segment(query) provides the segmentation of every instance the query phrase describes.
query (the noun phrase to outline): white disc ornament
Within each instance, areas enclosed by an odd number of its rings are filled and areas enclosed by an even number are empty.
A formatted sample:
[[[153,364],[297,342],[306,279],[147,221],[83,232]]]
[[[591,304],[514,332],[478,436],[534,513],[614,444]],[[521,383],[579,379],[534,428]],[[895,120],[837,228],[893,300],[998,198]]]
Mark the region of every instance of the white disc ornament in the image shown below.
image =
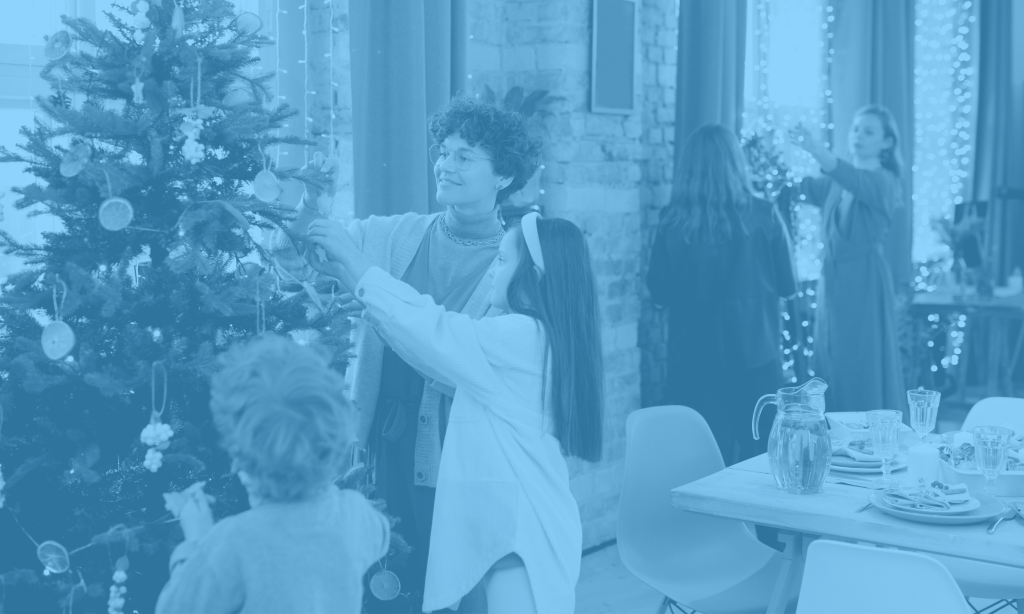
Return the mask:
[[[270,170],[262,170],[256,176],[253,183],[253,190],[256,197],[263,202],[268,203],[277,201],[281,193],[281,189],[280,184],[276,176]]]
[[[41,340],[41,345],[46,356],[52,360],[59,360],[68,355],[75,346],[76,340],[74,333],[68,324],[60,320],[56,320],[46,325],[43,330]]]
[[[388,570],[383,570],[378,572],[370,579],[370,589],[372,594],[378,599],[382,601],[391,601],[399,595],[401,588],[400,580],[394,573]]]
[[[238,34],[243,35],[253,35],[263,28],[263,22],[259,16],[250,12],[243,12],[233,21],[233,27]]]
[[[64,156],[60,165],[60,171],[61,175],[68,178],[73,177],[80,173],[90,161],[92,153],[92,148],[87,144],[81,143],[71,147],[68,152]]]
[[[37,548],[37,557],[48,573],[63,573],[69,570],[70,566],[70,557],[66,548],[58,542],[48,540],[39,544]]]
[[[319,215],[329,216],[333,208],[333,199],[325,193],[318,196],[316,201]]]
[[[65,30],[61,30],[49,38],[44,49],[44,54],[47,59],[53,61],[58,60],[65,56],[70,50],[72,40],[70,34]]]
[[[100,206],[98,215],[100,224],[104,229],[112,231],[120,231],[127,227],[132,221],[134,214],[133,207],[129,201],[120,197],[113,197],[105,200]]]

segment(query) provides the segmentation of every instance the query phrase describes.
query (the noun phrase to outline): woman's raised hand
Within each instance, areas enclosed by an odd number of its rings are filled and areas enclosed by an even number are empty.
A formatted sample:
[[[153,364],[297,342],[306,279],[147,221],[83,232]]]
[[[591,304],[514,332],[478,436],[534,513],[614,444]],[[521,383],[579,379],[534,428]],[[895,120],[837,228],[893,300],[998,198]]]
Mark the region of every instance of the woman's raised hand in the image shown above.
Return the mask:
[[[353,240],[346,230],[344,224],[335,220],[317,219],[310,223],[307,232],[307,236],[310,241],[323,249],[330,260],[343,263],[347,257],[351,257],[352,253],[358,251]]]
[[[788,133],[790,142],[812,153],[818,149],[818,143],[808,129],[801,123],[796,126],[789,129]]]

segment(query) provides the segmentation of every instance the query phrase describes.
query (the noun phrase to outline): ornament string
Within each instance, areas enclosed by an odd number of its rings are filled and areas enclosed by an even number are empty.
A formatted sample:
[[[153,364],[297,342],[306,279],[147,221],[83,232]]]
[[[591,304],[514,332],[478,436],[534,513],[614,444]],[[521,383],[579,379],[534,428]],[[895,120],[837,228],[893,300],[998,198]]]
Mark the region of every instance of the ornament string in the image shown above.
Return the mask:
[[[256,289],[256,329],[257,335],[263,334],[266,330],[266,308],[261,296],[259,278],[257,278]]]
[[[62,317],[61,315],[68,292],[67,284],[62,279],[61,281],[59,274],[56,277],[56,282],[52,290],[54,310],[54,314],[55,321],[61,321]],[[61,300],[58,306],[57,298],[57,284],[59,284],[62,290]]]
[[[168,391],[168,377],[166,368],[163,361],[156,361],[152,364],[151,373],[151,399],[152,407],[151,422],[158,423],[166,408]],[[163,393],[161,405],[159,410],[157,410],[156,400],[157,396],[157,373],[158,369],[162,373],[163,379]]]

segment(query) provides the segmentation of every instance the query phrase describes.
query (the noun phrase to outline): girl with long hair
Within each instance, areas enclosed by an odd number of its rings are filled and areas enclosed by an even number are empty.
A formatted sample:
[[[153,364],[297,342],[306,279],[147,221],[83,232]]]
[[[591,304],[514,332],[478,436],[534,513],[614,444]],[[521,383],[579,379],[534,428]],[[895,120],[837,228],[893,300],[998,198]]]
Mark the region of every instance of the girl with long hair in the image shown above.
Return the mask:
[[[899,132],[891,113],[884,107],[872,105],[861,108],[854,117],[848,139],[852,163],[839,158],[823,146],[802,125],[790,131],[791,140],[811,154],[820,164],[823,176],[804,179],[799,188],[810,203],[822,207],[823,227],[822,273],[818,283],[814,344],[815,371],[829,383],[826,402],[830,411],[861,411],[881,408],[898,409],[903,406],[905,392],[896,325],[896,300],[893,278],[883,247],[894,210],[903,205],[899,176],[903,171],[899,145]]]
[[[759,396],[776,391],[782,384],[779,299],[796,293],[788,232],[773,204],[754,195],[744,157],[735,136],[722,125],[707,124],[694,131],[684,145],[675,172],[673,196],[657,232],[646,282],[656,305],[670,308],[668,354],[664,402],[692,407],[706,419],[728,465],[764,452],[765,442],[753,440],[748,421]]]
[[[320,219],[309,226],[308,239],[326,251],[329,260],[316,264],[321,272],[341,281],[365,307],[365,314],[396,353],[426,375],[450,384],[455,390],[437,484],[423,610],[456,609],[470,592],[462,611],[476,611],[481,593],[486,599],[486,612],[573,612],[581,558],[582,530],[576,501],[571,493],[565,454],[593,462],[601,458],[603,377],[596,291],[589,252],[581,230],[566,220],[542,220],[532,212],[502,238],[494,270],[489,303],[505,314],[476,320],[464,314],[454,313],[373,265],[358,249],[341,224]]]

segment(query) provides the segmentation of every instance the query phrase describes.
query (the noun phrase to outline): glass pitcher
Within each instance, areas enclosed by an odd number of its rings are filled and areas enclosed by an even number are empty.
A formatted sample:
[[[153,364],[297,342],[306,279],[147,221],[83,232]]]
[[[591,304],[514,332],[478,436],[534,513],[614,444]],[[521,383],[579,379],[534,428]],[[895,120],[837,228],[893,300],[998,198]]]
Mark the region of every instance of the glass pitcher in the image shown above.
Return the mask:
[[[759,440],[758,421],[765,405],[776,404],[777,412],[768,441],[768,455],[771,471],[777,485],[780,489],[793,494],[811,494],[820,492],[831,465],[831,441],[824,413],[825,409],[824,393],[828,384],[816,377],[801,386],[793,388],[784,388],[760,398],[755,407],[752,423],[753,438]]]

